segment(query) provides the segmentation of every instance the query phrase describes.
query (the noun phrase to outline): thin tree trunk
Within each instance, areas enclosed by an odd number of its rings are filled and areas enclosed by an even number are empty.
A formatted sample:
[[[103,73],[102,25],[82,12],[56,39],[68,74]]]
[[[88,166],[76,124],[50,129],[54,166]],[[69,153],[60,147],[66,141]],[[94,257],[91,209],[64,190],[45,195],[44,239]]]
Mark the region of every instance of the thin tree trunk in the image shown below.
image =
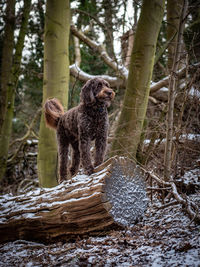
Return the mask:
[[[7,99],[7,88],[9,83],[13,57],[14,40],[15,10],[15,0],[7,0],[6,14],[5,19],[5,24],[4,37],[2,53],[1,72],[0,83],[1,81],[0,96],[0,139],[1,137],[1,131],[4,120],[5,119],[6,111],[7,105],[6,107]]]
[[[167,0],[167,40],[171,40],[170,44],[168,46],[168,56],[167,60],[168,70],[170,72],[172,68],[173,64],[174,56],[176,48],[176,45],[178,40],[178,36],[179,24],[181,13],[181,9],[183,5],[184,0],[175,0],[177,1],[171,0]]]
[[[105,42],[106,50],[109,56],[112,57],[114,56],[114,49],[113,45],[114,41],[113,32],[113,11],[114,13],[113,6],[113,1],[107,0],[103,0],[102,2],[102,6],[104,10],[104,22],[107,27],[106,26],[105,37]]]
[[[139,144],[147,107],[150,88],[150,84],[154,62],[154,58],[157,39],[163,17],[165,1],[163,0],[151,0],[153,1],[144,0],[140,17],[138,24],[133,47],[128,78],[126,91],[121,114],[115,135],[114,141],[112,145],[112,154],[124,155],[135,158],[136,157],[137,149]]]
[[[80,67],[81,61],[81,57],[80,44],[79,40],[76,36],[72,36],[75,38],[73,38],[74,44],[75,58],[75,63],[77,67]]]
[[[133,49],[134,37],[134,32],[131,28],[131,30],[129,30],[128,35],[127,45],[128,45],[126,53],[125,63],[124,64],[126,68],[129,68],[130,61],[131,57],[132,49]]]
[[[177,36],[177,41],[174,53],[173,63],[171,73],[169,84],[168,106],[167,119],[167,126],[166,141],[164,159],[164,163],[165,167],[164,172],[164,177],[165,181],[169,181],[170,179],[171,172],[172,158],[172,150],[173,138],[174,116],[174,104],[176,96],[177,80],[176,72],[177,72],[179,68],[181,49],[181,41],[183,32],[184,24],[184,20],[183,22],[186,12],[187,4],[187,0],[184,0],[182,6],[181,15],[179,19],[179,24]]]
[[[6,106],[7,104],[6,115],[2,127],[0,143],[0,179],[4,176],[6,169],[7,160],[8,156],[9,144],[11,136],[12,128],[12,122],[14,109],[15,93],[19,76],[20,72],[20,68],[22,55],[22,51],[24,46],[24,40],[27,28],[28,23],[28,19],[31,5],[31,0],[25,0],[24,3],[23,13],[21,26],[16,46],[16,50],[12,67],[10,81],[7,90],[7,101]]]
[[[43,96],[43,104],[47,98],[54,97],[58,98],[66,108],[67,107],[68,97],[69,66],[68,53],[68,45],[70,21],[70,8],[68,0],[62,0],[58,1],[54,0],[47,0],[45,21],[44,54],[44,73]],[[44,187],[51,187],[57,184],[56,178],[57,174],[57,148],[55,132],[46,127],[43,114],[42,114],[40,126],[39,139],[38,166],[38,172],[40,184]]]

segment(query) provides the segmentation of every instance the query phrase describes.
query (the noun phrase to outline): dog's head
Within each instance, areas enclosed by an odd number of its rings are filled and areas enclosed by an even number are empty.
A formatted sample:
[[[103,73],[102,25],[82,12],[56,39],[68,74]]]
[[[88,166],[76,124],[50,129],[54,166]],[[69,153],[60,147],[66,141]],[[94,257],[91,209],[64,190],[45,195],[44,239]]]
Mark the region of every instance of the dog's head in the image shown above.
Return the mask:
[[[111,101],[114,99],[115,94],[113,90],[110,87],[109,83],[104,80],[100,78],[95,78],[86,82],[81,91],[80,97],[81,101],[82,102],[86,105],[91,105],[96,103],[97,102],[102,102],[109,106]]]

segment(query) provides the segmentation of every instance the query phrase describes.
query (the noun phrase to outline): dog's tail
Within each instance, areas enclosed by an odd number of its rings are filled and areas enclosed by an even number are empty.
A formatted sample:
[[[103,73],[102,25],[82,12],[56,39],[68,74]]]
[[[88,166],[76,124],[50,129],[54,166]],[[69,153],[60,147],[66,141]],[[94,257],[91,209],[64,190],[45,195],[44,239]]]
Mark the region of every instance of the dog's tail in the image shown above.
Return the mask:
[[[60,118],[64,113],[64,110],[62,105],[59,101],[58,99],[54,98],[47,100],[44,105],[44,110],[46,125],[47,126],[51,128],[56,129],[58,124],[58,122]]]

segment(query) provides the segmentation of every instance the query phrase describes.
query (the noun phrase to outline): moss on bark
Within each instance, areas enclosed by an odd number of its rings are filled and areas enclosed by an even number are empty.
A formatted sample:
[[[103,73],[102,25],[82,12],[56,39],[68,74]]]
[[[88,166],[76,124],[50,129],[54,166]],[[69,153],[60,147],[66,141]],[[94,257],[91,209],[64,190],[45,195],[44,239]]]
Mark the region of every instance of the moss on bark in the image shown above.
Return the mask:
[[[45,25],[44,48],[44,70],[43,93],[43,103],[50,97],[55,97],[59,99],[66,108],[68,99],[69,64],[68,56],[68,45],[70,21],[70,10],[69,1],[63,0],[58,1],[54,0],[47,0],[46,8]],[[38,164],[38,173],[41,186],[46,187],[51,187],[57,184],[56,178],[57,168],[57,148],[55,132],[47,128],[46,128],[43,115],[42,114],[40,126],[39,141]]]
[[[165,1],[163,0],[151,0],[153,1],[144,0],[143,3],[140,18],[138,24],[133,47],[126,90],[121,114],[117,128],[114,141],[112,145],[112,154],[125,155],[129,157],[135,158],[141,135],[147,107],[150,87],[150,83],[152,75],[156,45],[158,35],[163,17]]]

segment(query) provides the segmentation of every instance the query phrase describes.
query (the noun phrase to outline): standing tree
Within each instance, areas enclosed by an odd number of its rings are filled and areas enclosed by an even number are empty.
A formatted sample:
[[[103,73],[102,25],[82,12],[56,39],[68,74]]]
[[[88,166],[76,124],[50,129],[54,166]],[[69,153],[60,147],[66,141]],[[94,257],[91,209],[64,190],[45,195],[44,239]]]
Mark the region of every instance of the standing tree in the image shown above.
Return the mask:
[[[23,48],[24,46],[24,41],[27,29],[28,21],[30,10],[31,4],[31,0],[27,0],[23,2],[25,3],[24,4],[22,16],[22,20],[20,29],[17,41],[15,48],[15,53],[8,83],[6,87],[7,92],[6,93],[5,114],[1,130],[0,143],[0,179],[4,176],[6,169],[8,155],[9,145],[11,135],[12,127],[12,123],[14,108],[15,97],[15,93],[20,72],[20,68]]]
[[[115,135],[115,138],[112,145],[112,154],[126,155],[135,158],[140,140],[147,107],[150,88],[150,83],[153,69],[155,52],[158,34],[159,32],[164,12],[165,0],[151,0],[153,1],[144,0],[143,3],[140,17],[137,28],[133,47],[129,69],[129,73],[127,82],[127,86],[122,109]]]
[[[172,161],[173,159],[172,154],[172,146],[174,130],[173,128],[174,126],[174,105],[176,96],[177,88],[177,80],[176,72],[178,71],[180,62],[181,52],[181,41],[183,33],[184,27],[184,21],[186,14],[187,4],[187,0],[184,0],[182,5],[181,12],[178,23],[177,36],[177,40],[173,54],[172,68],[171,71],[169,84],[168,103],[168,108],[166,124],[167,124],[166,143],[165,148],[164,161],[165,168],[164,173],[164,177],[165,181],[169,181],[170,180]]]
[[[171,40],[168,47],[168,63],[167,61],[169,71],[172,69],[174,54],[176,47],[176,46],[178,35],[179,19],[181,14],[181,8],[183,4],[183,0],[179,0],[175,1],[171,0],[167,0],[167,39],[168,41]]]
[[[6,105],[7,89],[9,82],[11,69],[12,67],[13,52],[14,44],[15,14],[15,0],[7,0],[6,12],[6,16],[4,17],[5,21],[4,39],[3,43],[2,54],[1,67],[0,71],[1,75],[0,84],[0,96],[1,94],[0,103],[0,132],[1,134],[1,129],[5,118],[6,112]]]
[[[54,97],[58,98],[66,108],[68,100],[68,82],[69,78],[68,43],[69,36],[70,16],[70,11],[69,0],[60,0],[59,2],[55,0],[47,0],[46,7],[45,25],[44,46],[44,70],[43,93],[43,104],[47,98]],[[42,115],[40,124],[39,141],[38,164],[38,172],[40,183],[43,187],[51,187],[57,184],[56,178],[57,168],[57,149],[55,132],[47,128],[46,128],[43,115]]]
[[[187,50],[189,53],[189,59],[191,63],[196,63],[200,61],[200,14],[200,0],[189,0],[188,12],[187,28],[185,29],[184,34],[184,39]]]

